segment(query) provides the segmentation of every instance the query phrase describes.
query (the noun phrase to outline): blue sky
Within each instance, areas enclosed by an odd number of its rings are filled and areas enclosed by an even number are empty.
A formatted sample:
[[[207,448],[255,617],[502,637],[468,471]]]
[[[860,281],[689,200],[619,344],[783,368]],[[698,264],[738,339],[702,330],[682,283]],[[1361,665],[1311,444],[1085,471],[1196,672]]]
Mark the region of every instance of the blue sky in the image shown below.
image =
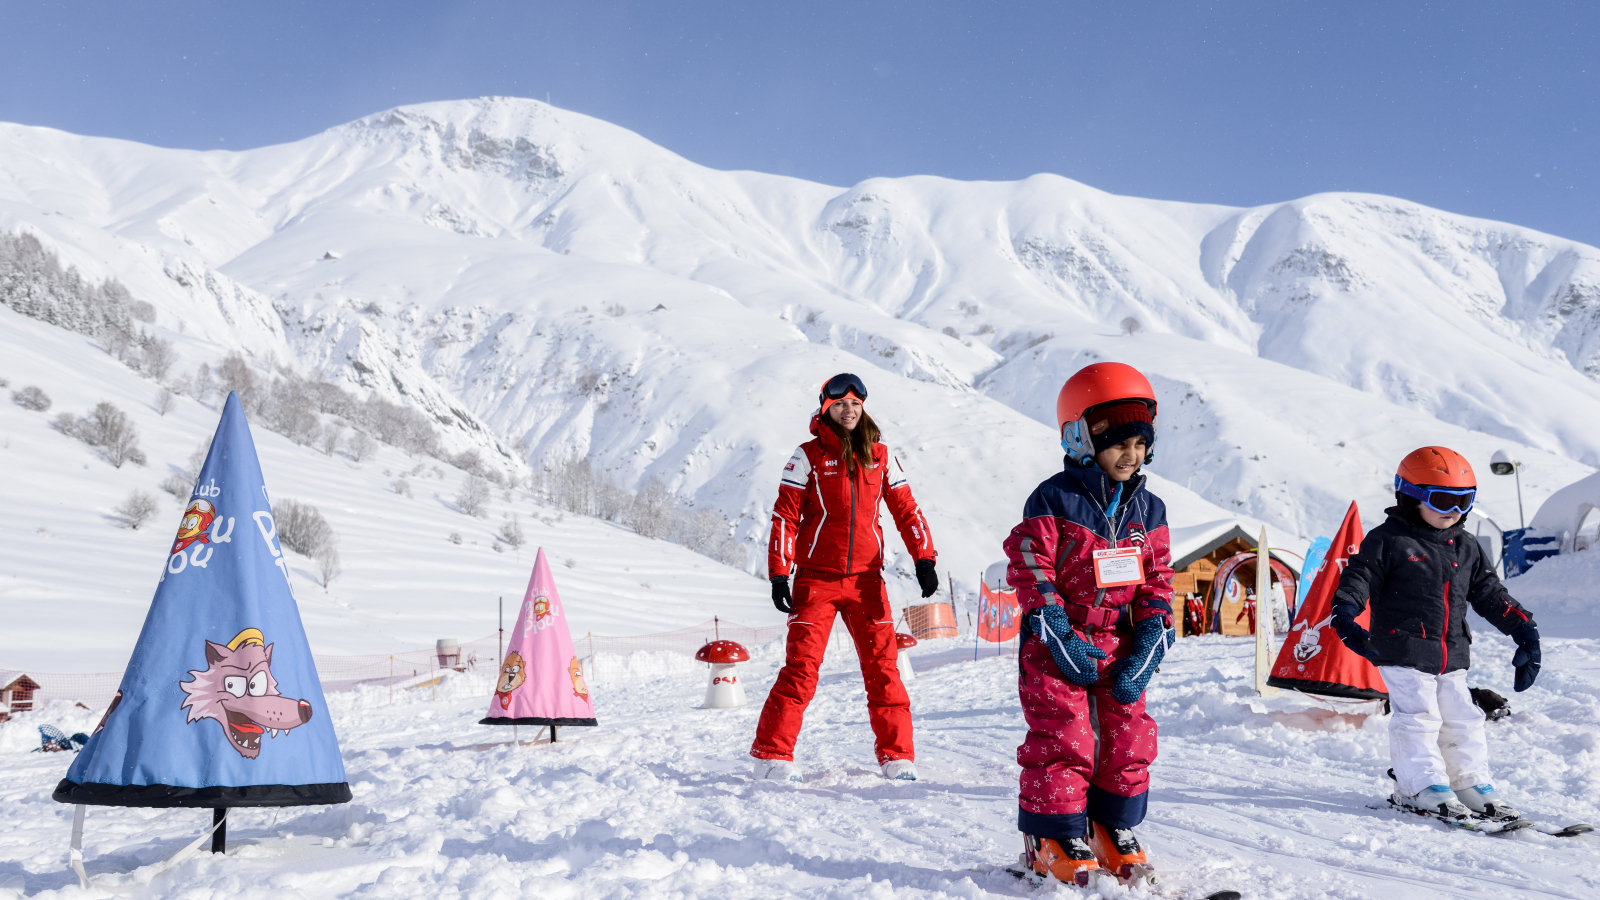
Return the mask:
[[[932,174],[961,179],[1009,180],[1052,171],[1115,193],[1247,206],[1336,189],[1392,194],[1453,211],[1509,221],[1600,244],[1600,2],[1085,3],[811,2],[802,3],[522,2],[257,3],[165,2],[73,3],[0,0],[0,119],[176,147],[240,149],[293,140],[393,105],[494,94],[535,97],[622,125],[694,161],[717,168],[765,170],[843,186],[878,175]]]

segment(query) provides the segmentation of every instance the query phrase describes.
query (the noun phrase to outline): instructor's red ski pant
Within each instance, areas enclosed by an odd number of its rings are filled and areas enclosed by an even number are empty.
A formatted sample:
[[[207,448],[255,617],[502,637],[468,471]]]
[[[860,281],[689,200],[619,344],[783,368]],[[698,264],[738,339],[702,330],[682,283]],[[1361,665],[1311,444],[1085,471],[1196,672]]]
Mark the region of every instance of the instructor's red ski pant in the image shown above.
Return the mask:
[[[791,760],[806,708],[814,696],[820,667],[836,614],[841,615],[858,651],[868,700],[868,713],[879,765],[894,759],[915,760],[909,698],[899,676],[893,617],[881,573],[871,572],[848,576],[813,575],[802,571],[793,588],[794,613],[790,615],[785,662],[764,705],[750,755],[765,759]]]
[[[1149,781],[1148,769],[1157,754],[1157,723],[1146,712],[1143,694],[1132,704],[1119,703],[1113,695],[1108,670],[1128,652],[1131,636],[1115,629],[1096,629],[1091,642],[1109,655],[1099,663],[1100,679],[1087,688],[1064,680],[1048,648],[1036,637],[1027,637],[1019,653],[1019,696],[1029,731],[1016,756],[1020,766],[1019,828],[1027,834],[1054,839],[1083,836],[1087,818],[1109,827],[1132,828],[1144,819]]]

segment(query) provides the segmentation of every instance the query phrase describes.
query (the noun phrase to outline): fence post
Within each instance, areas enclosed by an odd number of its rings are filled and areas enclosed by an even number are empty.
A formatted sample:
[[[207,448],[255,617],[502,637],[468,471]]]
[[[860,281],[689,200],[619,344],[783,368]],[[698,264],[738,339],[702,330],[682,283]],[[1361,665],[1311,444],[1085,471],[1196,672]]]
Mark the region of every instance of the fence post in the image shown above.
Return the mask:
[[[950,601],[953,622],[959,623],[956,613],[957,612],[955,603],[954,584],[953,576],[947,575],[947,581],[949,589]]]

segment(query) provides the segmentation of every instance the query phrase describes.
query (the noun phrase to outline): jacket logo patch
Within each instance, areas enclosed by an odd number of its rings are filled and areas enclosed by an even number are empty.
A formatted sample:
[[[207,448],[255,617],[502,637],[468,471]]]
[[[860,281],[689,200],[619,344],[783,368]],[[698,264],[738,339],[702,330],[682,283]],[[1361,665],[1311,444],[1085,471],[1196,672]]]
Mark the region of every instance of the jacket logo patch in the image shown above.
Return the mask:
[[[785,471],[791,471],[795,469],[795,465],[792,461],[785,466]]]
[[[1426,556],[1413,555],[1408,555],[1408,560],[1414,562],[1426,562]]]
[[[1135,544],[1141,546],[1146,542],[1147,536],[1144,525],[1138,522],[1129,523],[1129,539]]]

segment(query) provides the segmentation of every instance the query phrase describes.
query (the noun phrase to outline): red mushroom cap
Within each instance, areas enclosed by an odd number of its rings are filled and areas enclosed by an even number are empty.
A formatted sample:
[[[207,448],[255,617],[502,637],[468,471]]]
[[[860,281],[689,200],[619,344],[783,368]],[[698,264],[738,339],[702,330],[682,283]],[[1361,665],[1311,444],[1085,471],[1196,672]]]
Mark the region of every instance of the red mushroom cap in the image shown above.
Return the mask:
[[[719,640],[706,643],[696,652],[695,660],[713,664],[730,664],[749,660],[750,656],[745,648],[736,642],[728,640]]]
[[[917,639],[911,635],[896,632],[896,641],[898,649],[905,649],[916,646],[918,643]]]

